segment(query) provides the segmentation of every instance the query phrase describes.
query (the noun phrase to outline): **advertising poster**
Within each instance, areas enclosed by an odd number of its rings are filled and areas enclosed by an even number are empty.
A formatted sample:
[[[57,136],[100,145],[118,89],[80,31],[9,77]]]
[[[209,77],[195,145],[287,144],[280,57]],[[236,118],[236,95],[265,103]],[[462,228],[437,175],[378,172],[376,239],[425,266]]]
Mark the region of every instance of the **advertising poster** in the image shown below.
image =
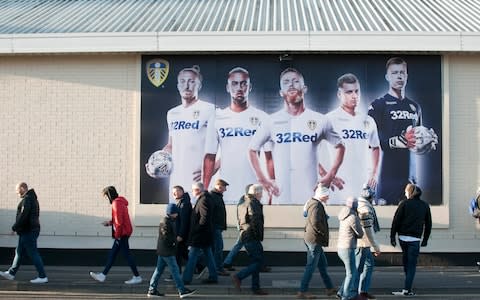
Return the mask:
[[[265,189],[262,202],[267,205],[303,205],[313,194],[314,188],[320,183],[330,188],[330,205],[342,205],[348,196],[358,196],[363,186],[368,185],[376,189],[376,202],[380,205],[397,205],[403,196],[405,186],[409,181],[418,184],[423,190],[422,199],[433,205],[442,205],[442,95],[441,56],[432,55],[266,54],[222,55],[146,55],[142,57],[141,79],[141,127],[140,188],[141,204],[163,204],[174,201],[170,191],[173,186],[179,185],[189,192],[194,181],[204,182],[210,190],[216,178],[221,178],[229,183],[224,198],[226,205],[234,205],[245,192],[246,184],[261,183]]]

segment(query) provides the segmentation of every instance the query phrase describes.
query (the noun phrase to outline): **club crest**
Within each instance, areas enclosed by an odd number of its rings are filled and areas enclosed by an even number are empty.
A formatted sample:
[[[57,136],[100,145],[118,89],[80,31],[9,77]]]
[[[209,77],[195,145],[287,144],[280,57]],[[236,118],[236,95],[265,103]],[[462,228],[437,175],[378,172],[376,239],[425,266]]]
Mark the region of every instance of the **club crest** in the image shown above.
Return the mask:
[[[157,58],[155,59],[149,60],[146,64],[146,70],[147,76],[150,82],[156,87],[158,87],[167,79],[169,71],[169,62],[165,60]]]
[[[250,123],[254,126],[258,126],[260,122],[259,118],[254,116],[252,117],[250,117]]]
[[[317,122],[314,120],[309,120],[308,122],[307,120],[307,125],[309,129],[313,131],[317,126]]]
[[[199,110],[195,110],[193,113],[193,117],[194,119],[198,119],[200,114],[200,111]]]

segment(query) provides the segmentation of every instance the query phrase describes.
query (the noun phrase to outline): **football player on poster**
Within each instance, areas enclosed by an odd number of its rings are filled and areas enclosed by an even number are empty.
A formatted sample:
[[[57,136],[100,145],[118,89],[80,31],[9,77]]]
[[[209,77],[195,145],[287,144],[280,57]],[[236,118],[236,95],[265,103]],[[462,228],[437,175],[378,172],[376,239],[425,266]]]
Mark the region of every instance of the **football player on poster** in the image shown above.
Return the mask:
[[[170,190],[177,185],[184,187],[184,189],[190,188],[193,182],[199,182],[201,179],[201,169],[203,160],[207,127],[208,120],[214,115],[215,109],[214,105],[199,99],[198,94],[202,86],[202,77],[199,66],[195,65],[194,66],[182,69],[178,74],[177,79],[177,87],[181,100],[181,104],[171,109],[167,113],[167,121],[169,133],[168,142],[162,150],[171,153],[173,165],[170,177]],[[146,169],[148,174],[153,177],[149,172],[150,169],[147,164]],[[170,199],[170,203],[176,200]]]
[[[353,74],[348,73],[341,76],[337,80],[337,97],[340,102],[340,106],[326,115],[330,120],[334,128],[340,135],[344,142],[346,150],[343,160],[342,166],[338,172],[336,177],[332,183],[337,187],[330,195],[329,204],[344,205],[347,197],[359,194],[365,184],[375,190],[377,175],[377,168],[379,160],[380,148],[376,124],[374,120],[364,112],[357,110],[361,100],[361,92],[360,83],[357,77]],[[320,176],[328,173],[320,165]],[[329,150],[333,150],[331,146]]]
[[[246,153],[249,143],[259,126],[268,119],[268,114],[254,107],[249,104],[249,94],[252,88],[249,72],[245,69],[240,67],[235,67],[228,74],[226,89],[230,96],[230,105],[223,109],[217,109],[214,117],[208,122],[203,173],[203,184],[208,187],[215,172],[215,165],[218,149],[221,152],[218,167],[219,177],[229,182],[229,189],[223,193],[223,197],[225,204],[237,204],[239,197],[243,194],[246,185],[256,182],[256,175],[250,167]],[[267,162],[272,162],[271,146],[267,143],[264,147]],[[270,169],[269,173],[273,173],[273,165]]]
[[[330,186],[342,162],[345,150],[342,139],[334,129],[326,116],[306,108],[304,100],[307,89],[303,75],[298,71],[292,68],[287,68],[280,74],[280,94],[284,102],[284,108],[270,116],[269,121],[262,125],[252,139],[249,148],[249,158],[259,183],[263,185],[268,192],[274,195],[272,204],[304,204],[306,200],[310,198],[319,179],[319,168],[317,156],[317,149],[321,140],[326,140],[336,148],[336,157],[330,170],[320,178],[320,183],[325,186]],[[276,181],[271,180],[264,175],[259,165],[258,152],[265,143],[273,140],[273,152],[274,172]]]
[[[418,103],[406,97],[405,92],[408,76],[406,61],[398,57],[393,57],[387,61],[385,78],[389,85],[388,91],[383,97],[376,99],[371,103],[368,113],[376,122],[382,151],[382,157],[377,186],[377,204],[397,205],[404,195],[404,188],[409,182],[416,183],[416,160],[415,153],[422,154],[434,149],[438,141],[433,129],[428,130],[422,126],[422,110]]]

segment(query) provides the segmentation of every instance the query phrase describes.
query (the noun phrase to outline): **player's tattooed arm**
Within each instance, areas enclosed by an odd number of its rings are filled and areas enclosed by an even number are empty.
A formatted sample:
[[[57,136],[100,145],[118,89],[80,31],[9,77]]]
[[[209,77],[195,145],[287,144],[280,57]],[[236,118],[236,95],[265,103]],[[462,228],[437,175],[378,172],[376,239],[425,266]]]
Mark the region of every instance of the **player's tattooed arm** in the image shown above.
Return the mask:
[[[334,163],[329,171],[328,171],[326,175],[321,178],[320,182],[322,185],[330,187],[343,161],[345,150],[345,146],[342,144],[344,143],[340,143],[335,146],[336,151],[336,155]]]
[[[250,149],[248,153],[248,157],[252,168],[257,178],[259,184],[261,184],[268,193],[270,195],[280,196],[280,192],[279,189],[274,180],[269,179],[265,176],[260,167],[260,164],[257,151]]]
[[[369,177],[368,184],[372,189],[376,189],[377,179],[378,178],[377,173],[378,168],[380,153],[380,147],[373,147],[372,150],[372,170]]]

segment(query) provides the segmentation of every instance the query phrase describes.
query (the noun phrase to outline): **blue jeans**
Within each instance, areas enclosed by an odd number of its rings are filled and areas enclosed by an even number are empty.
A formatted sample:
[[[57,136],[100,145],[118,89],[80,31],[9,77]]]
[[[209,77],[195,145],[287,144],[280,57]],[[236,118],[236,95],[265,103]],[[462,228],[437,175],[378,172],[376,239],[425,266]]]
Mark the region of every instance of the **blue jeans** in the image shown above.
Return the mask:
[[[139,274],[133,257],[130,252],[129,245],[129,237],[123,237],[119,239],[115,239],[112,247],[109,253],[107,263],[102,274],[107,275],[113,264],[119,252],[123,252],[122,253],[131,269],[135,277],[140,275]]]
[[[370,247],[360,247],[355,250],[356,254],[356,260],[357,268],[359,276],[359,292],[368,292],[371,284],[371,280],[375,263],[374,257],[371,252]]]
[[[228,254],[223,263],[225,265],[231,265],[233,264],[233,260],[238,253],[239,253],[241,249],[244,245],[239,236],[236,242]]]
[[[223,249],[224,247],[222,233],[223,229],[215,229],[214,232],[214,237],[212,249],[213,254],[217,271],[222,271],[224,270],[223,265]]]
[[[251,275],[252,281],[251,287],[253,291],[260,290],[260,285],[259,274],[261,267],[263,264],[263,247],[260,241],[249,241],[244,244],[245,248],[250,259],[250,264],[245,268],[238,272],[236,275],[240,280],[242,280]]]
[[[404,289],[411,291],[414,278],[415,277],[417,261],[420,249],[420,241],[407,242],[400,240],[400,244],[402,251],[402,255],[403,267],[405,275]]]
[[[19,234],[18,243],[15,252],[15,256],[12,265],[8,271],[10,274],[15,276],[21,265],[21,261],[23,257],[27,254],[30,258],[35,266],[40,278],[46,277],[43,262],[38,251],[37,246],[37,240],[39,235],[39,231],[28,232]]]
[[[214,260],[211,247],[202,248],[196,247],[191,246],[189,252],[188,261],[183,273],[183,279],[184,283],[190,283],[192,280],[194,271],[199,255],[203,252],[205,256],[209,273],[209,279],[212,280],[217,281],[218,277]]]
[[[159,280],[166,266],[167,265],[174,280],[177,288],[180,294],[185,291],[185,287],[182,279],[180,276],[179,268],[175,256],[158,256],[157,261],[157,265],[155,270],[151,277],[149,286],[149,290],[157,290]]]
[[[321,245],[316,244],[312,244],[305,242],[307,250],[307,261],[304,272],[301,282],[300,288],[300,292],[304,292],[308,291],[309,284],[316,267],[317,266],[323,281],[326,288],[329,289],[334,288],[330,277],[327,272],[328,263]]]
[[[354,248],[347,248],[345,249],[341,248],[337,250],[338,255],[345,265],[345,269],[346,273],[345,278],[340,287],[338,293],[341,297],[342,300],[352,299],[358,295],[358,271],[356,267],[355,250]]]

